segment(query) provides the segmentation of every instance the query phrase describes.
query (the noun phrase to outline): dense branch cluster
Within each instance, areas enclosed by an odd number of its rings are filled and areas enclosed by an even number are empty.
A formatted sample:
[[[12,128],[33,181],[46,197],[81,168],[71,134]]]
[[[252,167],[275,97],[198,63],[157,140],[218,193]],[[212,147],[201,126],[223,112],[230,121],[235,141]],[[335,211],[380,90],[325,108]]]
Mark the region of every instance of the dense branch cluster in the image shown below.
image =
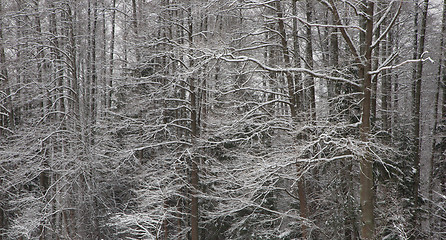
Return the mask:
[[[0,2],[0,239],[323,239],[444,239],[446,226],[446,170],[445,115],[446,109],[445,72],[446,2],[438,6],[427,0],[344,0],[81,0],[18,0]]]

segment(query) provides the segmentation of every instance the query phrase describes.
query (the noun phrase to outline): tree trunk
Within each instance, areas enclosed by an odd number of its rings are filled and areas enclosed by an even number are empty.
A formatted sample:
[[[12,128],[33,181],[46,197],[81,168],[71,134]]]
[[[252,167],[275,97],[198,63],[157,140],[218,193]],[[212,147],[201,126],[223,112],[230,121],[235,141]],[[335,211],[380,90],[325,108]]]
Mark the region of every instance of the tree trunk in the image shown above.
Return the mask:
[[[110,46],[109,67],[109,75],[107,87],[106,93],[107,91],[107,101],[106,99],[107,104],[106,107],[110,109],[112,106],[112,96],[113,90],[112,92],[113,84],[113,80],[114,60],[114,56],[115,40],[116,10],[116,0],[112,0],[112,14],[111,27]]]
[[[371,57],[373,48],[372,47],[373,29],[374,1],[364,0],[362,2],[364,15],[361,18],[361,27],[366,31],[360,33],[360,53],[359,53],[347,31],[342,27],[338,28],[347,44],[354,58],[354,62],[359,65],[359,70],[358,75],[359,79],[363,79],[363,86],[362,115],[360,129],[360,134],[361,140],[365,145],[368,141],[370,129],[371,105],[371,75],[370,73],[372,61]],[[361,238],[367,240],[374,239],[375,226],[374,211],[374,193],[373,164],[372,153],[367,151],[360,161],[360,203],[361,215],[360,230]],[[333,0],[329,0],[329,4],[337,26],[342,26],[342,22],[335,4]],[[362,61],[360,55],[364,56]]]
[[[191,160],[191,194],[191,240],[199,240],[199,219],[198,194],[199,181],[198,172],[198,157],[193,155],[190,160]],[[196,99],[195,81],[193,77],[191,77],[189,83],[190,89],[189,87],[190,92],[191,110],[191,136],[193,144],[196,144],[196,139],[198,135],[197,108]]]
[[[61,66],[62,62],[62,58],[60,52],[60,41],[58,36],[57,25],[57,17],[56,8],[54,0],[50,2],[50,6],[53,12],[51,12],[50,17],[49,23],[50,27],[50,32],[52,35],[51,44],[54,49],[52,50],[52,54],[55,59],[55,67],[54,71],[57,87],[57,92],[56,97],[54,101],[55,106],[57,106],[59,113],[57,116],[59,120],[63,119],[65,115],[65,108],[64,79],[63,70]]]
[[[138,24],[137,11],[137,7],[136,0],[132,0],[132,28],[134,33],[135,49],[136,62],[139,63],[140,59],[140,54],[138,46],[138,40],[137,42],[138,36]]]
[[[301,67],[301,56],[299,43],[298,30],[298,19],[295,17],[293,19],[293,27],[292,31],[293,39],[293,49],[294,65],[297,69]],[[302,74],[297,72],[298,73],[294,73],[294,100],[296,107],[296,111],[298,111],[302,108],[301,104],[302,86]],[[296,3],[297,5],[297,0],[291,0],[292,8],[292,12],[293,16],[298,16],[297,8]]]
[[[333,28],[330,35],[330,39],[329,56],[330,66],[331,66],[336,70],[340,69],[339,68],[339,41],[338,36],[339,30],[338,32],[337,28]],[[339,88],[340,88],[339,84],[337,82],[329,81],[328,84],[328,95],[329,99],[333,98],[340,94]],[[335,25],[336,25],[336,21],[332,15],[330,24]],[[336,107],[337,106],[333,105],[329,108],[331,109]],[[336,112],[332,110],[332,113],[336,114]]]
[[[446,126],[446,70],[444,69],[443,68],[443,73],[441,77],[441,83],[443,95],[442,98],[443,100],[441,110],[442,108],[441,115],[442,117],[440,121],[441,121],[442,126]],[[440,192],[444,195],[446,195],[446,174],[442,174],[440,177]],[[442,38],[446,38],[446,1],[443,1],[443,20],[444,18],[442,29],[444,29]],[[439,153],[444,155],[446,151],[446,143],[443,137],[443,141],[442,143],[440,148],[439,146]],[[444,45],[442,51],[445,57],[446,53],[446,41],[445,39],[443,43]],[[446,219],[443,218],[442,224],[439,225],[441,226],[445,226],[446,228]],[[445,136],[446,134],[446,130],[444,127],[443,129],[443,136]],[[443,161],[446,161],[446,158],[445,160],[443,156]]]
[[[311,70],[313,70],[314,64],[313,53],[313,46],[312,29],[310,25],[307,25],[306,28],[306,53],[305,51],[306,57],[306,67]],[[310,118],[313,123],[316,121],[316,107],[315,88],[315,84],[314,77],[310,75],[308,76],[309,82],[309,91],[310,89],[309,95],[310,109],[309,107],[310,113]],[[306,0],[306,20],[309,24],[310,23],[314,20],[312,20],[313,10],[313,5],[312,0]]]
[[[91,53],[91,57],[90,61],[91,67],[91,90],[89,98],[90,100],[90,117],[89,123],[93,128],[90,129],[90,131],[94,131],[94,125],[96,124],[97,112],[97,106],[98,92],[97,94],[98,80],[97,82],[98,77],[96,64],[97,64],[96,50],[97,24],[98,20],[97,7],[98,6],[97,1],[99,0],[94,0],[92,9],[93,13],[93,18],[91,22],[92,26],[90,37],[91,41],[90,51]],[[94,142],[94,137],[92,133],[91,141],[92,145]]]
[[[440,95],[442,82],[446,77],[446,72],[443,65],[446,57],[445,50],[446,21],[446,0],[443,0],[442,22],[441,24],[440,47],[439,45],[440,53],[438,64],[438,72],[434,104],[434,122],[432,130],[432,137],[433,135],[431,150],[432,152],[429,164],[430,164],[428,179],[428,188],[429,208],[428,206],[429,217],[426,219],[430,229],[429,238],[434,239],[433,232],[432,231],[435,219],[435,214],[432,214],[434,211],[432,203],[436,200],[433,197],[435,160],[437,159],[441,159],[441,152],[436,148],[437,143],[441,142],[441,139],[438,139],[438,126],[441,126],[442,122],[442,118],[440,117],[439,112],[444,114],[444,112],[439,111]],[[445,220],[440,219],[441,222]],[[439,224],[441,227],[441,223]]]
[[[378,82],[379,78],[378,75],[380,74],[377,74],[372,77],[372,83],[371,81],[372,86],[371,93],[371,127],[374,127],[376,119],[377,119],[377,98]],[[373,69],[375,70],[379,68],[380,61],[380,55],[381,51],[380,47],[380,43],[378,43],[375,48],[374,52]],[[376,29],[375,33],[375,37],[376,39],[380,36],[381,32],[381,26],[377,26]],[[380,11],[381,2],[380,2],[377,7],[378,7],[378,11]]]
[[[373,23],[374,5],[373,1],[364,0],[363,2],[365,9],[366,16],[364,18],[366,29],[364,43],[363,42],[364,50],[365,62],[362,64],[359,77],[363,79],[363,90],[362,113],[362,120],[360,130],[362,142],[367,143],[370,129],[371,97],[371,74],[370,76],[371,65],[373,28]],[[374,197],[373,162],[371,153],[367,152],[360,162],[360,196],[361,218],[361,238],[365,240],[370,240],[374,239],[375,224],[374,215]]]
[[[413,41],[412,46],[413,44],[413,49],[412,56],[413,54],[413,59],[417,59],[418,57],[418,41],[419,35],[418,37],[419,25],[418,21],[419,13],[419,3],[418,5],[419,0],[413,0],[414,2],[414,12],[413,27],[414,31],[413,36]],[[412,70],[412,77],[413,81],[415,81],[417,74],[417,69],[415,66]],[[413,84],[412,89],[412,96],[414,97],[416,93],[416,84]],[[415,109],[415,107],[413,104],[413,108]]]
[[[3,23],[2,18],[0,18],[0,79],[1,83],[0,88],[2,91],[8,89],[8,73],[6,65],[6,58],[4,46],[3,27]],[[0,137],[3,137],[8,126],[8,119],[9,117],[6,110],[7,110],[7,106],[4,102],[0,102]],[[6,226],[6,222],[4,208],[5,203],[3,189],[0,193],[0,235],[0,240],[2,240],[4,235]],[[0,0],[0,17],[4,17],[3,16],[2,1]],[[3,184],[3,178],[0,178],[0,184]],[[2,166],[1,173],[3,177],[4,171]],[[6,91],[5,94],[9,95]],[[5,98],[2,95],[1,98]]]
[[[283,14],[281,6],[281,0],[276,1],[276,5],[278,21],[279,32],[281,36],[281,42],[285,65],[289,67],[291,64],[290,54],[288,50],[287,35],[286,37],[285,25],[283,19]],[[296,95],[295,88],[292,74],[287,71],[286,75],[288,91],[288,94],[291,117],[293,122],[297,122],[297,107],[295,93]],[[307,199],[305,187],[305,179],[302,173],[298,181],[298,191],[300,210],[300,214],[301,218],[305,221],[308,217],[308,212]],[[302,222],[302,238],[306,240],[308,236],[306,224]],[[300,167],[298,165],[298,170]]]
[[[382,73],[381,97],[382,107],[381,106],[382,115],[382,129],[390,134],[391,128],[391,118],[389,112],[391,108],[391,70],[383,70]],[[386,37],[382,47],[382,57],[384,62],[386,58],[390,56],[392,47],[391,44],[392,39],[391,38],[391,33],[389,32]],[[386,25],[387,21],[386,22],[384,25]]]
[[[69,27],[68,25],[69,31],[68,35],[69,41],[69,51],[71,62],[70,61],[71,67],[71,87],[72,91],[70,91],[71,94],[72,108],[71,110],[76,119],[76,120],[80,120],[80,114],[81,116],[80,109],[80,90],[79,83],[78,70],[79,66],[77,54],[77,46],[75,26],[76,12],[68,5],[68,21]],[[74,123],[76,129],[80,131],[78,123]]]
[[[199,215],[198,196],[199,179],[198,158],[193,154],[190,159],[191,163],[191,168],[190,172],[191,184],[190,195],[191,193],[191,206],[190,204],[191,212],[190,218],[191,230],[191,240],[199,240]],[[189,89],[191,109],[190,115],[191,121],[191,136],[192,146],[196,145],[196,140],[199,135],[199,125],[197,115],[197,104],[195,84],[195,77],[190,75],[189,80]],[[193,40],[193,26],[192,7],[189,7],[187,11],[188,11],[188,35],[189,45],[192,50]],[[190,67],[192,68],[194,64],[192,59],[190,62]]]
[[[98,106],[98,114],[99,112],[101,117],[105,116],[105,111],[107,104],[107,84],[108,78],[107,74],[108,70],[107,65],[108,64],[107,53],[108,46],[107,45],[107,28],[108,26],[106,22],[106,0],[102,0],[101,3],[101,12],[102,10],[101,17],[101,26],[102,30],[101,35],[102,39],[101,62],[102,66],[101,67],[101,85],[100,90],[101,88],[100,94],[98,94],[98,96],[100,100]]]
[[[414,202],[413,223],[412,228],[413,226],[414,233],[411,237],[411,239],[419,239],[420,230],[420,221],[419,210],[420,204],[419,199],[420,177],[420,158],[421,148],[420,129],[421,97],[422,72],[423,70],[423,62],[419,61],[416,65],[416,73],[414,81],[415,85],[414,106],[414,148],[415,152],[414,159],[414,171],[413,198]],[[424,4],[422,12],[419,40],[417,50],[417,59],[421,58],[424,52],[426,27],[428,10],[429,4],[429,0],[424,0]]]
[[[0,136],[5,135],[4,132],[12,132],[15,128],[13,111],[11,95],[7,65],[4,45],[3,28],[1,18],[0,20],[0,76],[1,84],[0,86],[5,95],[0,98],[4,98],[4,102],[0,102],[1,125],[0,126]],[[0,0],[0,14],[3,14],[2,4]]]

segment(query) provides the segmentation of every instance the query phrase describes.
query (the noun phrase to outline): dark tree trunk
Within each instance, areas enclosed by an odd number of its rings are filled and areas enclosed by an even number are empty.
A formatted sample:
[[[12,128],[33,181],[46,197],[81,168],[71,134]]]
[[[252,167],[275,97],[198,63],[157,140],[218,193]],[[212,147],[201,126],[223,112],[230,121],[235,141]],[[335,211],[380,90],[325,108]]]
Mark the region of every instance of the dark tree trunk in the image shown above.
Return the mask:
[[[310,25],[307,25],[306,28],[306,53],[305,51],[306,57],[306,67],[311,70],[313,70],[314,65],[313,52],[313,46],[312,29]],[[310,75],[308,75],[309,93],[309,100],[310,104],[309,108],[310,112],[310,118],[313,123],[316,121],[316,105],[315,88],[315,84],[314,77]],[[309,24],[313,21],[312,17],[313,13],[313,5],[312,0],[306,0],[306,20]]]
[[[115,43],[116,13],[116,0],[112,0],[112,11],[111,28],[110,45],[109,66],[109,75],[106,93],[107,93],[106,102],[107,102],[106,107],[111,109],[112,105],[112,98],[113,90],[112,92],[113,85],[113,81],[114,61],[114,53]]]
[[[363,78],[363,90],[362,113],[362,120],[360,129],[361,139],[365,144],[368,140],[368,136],[370,131],[371,97],[371,74],[370,76],[371,65],[373,28],[374,1],[363,0],[366,15],[364,20],[366,29],[363,45],[364,47],[362,52],[365,57],[365,62],[362,64],[360,72],[360,78]],[[361,237],[365,240],[370,240],[374,239],[375,226],[374,211],[374,191],[373,168],[373,162],[371,153],[366,153],[360,162],[360,196],[361,218]]]
[[[413,190],[414,209],[413,216],[413,226],[414,233],[411,237],[411,239],[419,239],[420,230],[420,223],[419,210],[420,204],[419,200],[420,176],[420,155],[421,151],[420,128],[421,98],[422,73],[423,69],[423,62],[419,61],[416,65],[416,72],[414,81],[415,85],[414,106],[414,149],[415,151],[413,167],[415,172],[413,178],[414,179]],[[429,4],[429,0],[424,0],[424,5],[422,10],[422,14],[419,39],[418,41],[417,54],[417,59],[421,58],[424,51],[425,43],[425,39],[427,19],[428,10]]]
[[[9,133],[13,131],[15,127],[14,120],[14,116],[12,104],[11,93],[8,73],[7,66],[4,44],[3,29],[3,24],[0,19],[0,89],[4,92],[4,96],[0,97],[5,100],[0,103],[0,111],[1,115],[0,117],[1,121],[0,130],[0,136],[4,135],[4,131]],[[0,14],[2,14],[2,4],[0,1]]]
[[[283,19],[283,14],[280,0],[276,2],[279,32],[281,36],[281,42],[285,65],[288,67],[291,66],[290,54],[288,50],[287,35],[286,37],[285,25]],[[286,75],[288,91],[288,94],[291,117],[294,122],[298,121],[297,120],[297,112],[296,95],[293,77],[291,73],[287,72]],[[308,218],[308,214],[307,197],[305,187],[305,179],[303,175],[301,175],[298,181],[298,191],[300,210],[300,215],[304,220]],[[302,238],[306,240],[308,236],[306,224],[302,223]],[[297,167],[300,168],[300,166]]]
[[[135,47],[135,52],[136,60],[139,64],[140,58],[140,54],[139,50],[137,46],[138,32],[138,24],[137,11],[137,7],[136,0],[132,0],[132,27],[134,35]]]
[[[379,77],[377,76],[380,74],[375,74],[372,78],[372,83],[371,81],[372,86],[371,91],[371,126],[374,127],[377,116],[377,93],[378,87],[377,89]],[[373,69],[375,70],[379,68],[380,61],[380,55],[381,51],[380,47],[381,43],[378,43],[375,48],[374,51]],[[377,26],[376,29],[375,34],[375,38],[379,37],[381,33],[381,26]],[[381,3],[379,4],[378,5],[378,12],[380,9]]]
[[[293,39],[293,48],[294,66],[300,69],[301,65],[301,56],[299,43],[298,30],[298,22],[297,18],[293,18],[293,27],[292,31]],[[302,109],[302,103],[301,105],[302,97],[302,74],[300,73],[294,73],[294,96],[295,100],[294,100],[296,107],[296,112],[297,112]],[[297,0],[291,0],[292,8],[292,12],[293,16],[297,16]]]
[[[190,208],[191,208],[190,218],[191,232],[191,240],[199,240],[199,214],[198,197],[199,179],[198,156],[192,155],[190,160],[191,168],[190,172],[191,184],[190,194],[191,202]],[[199,135],[199,128],[197,109],[197,98],[195,86],[195,77],[191,76],[189,79],[189,87],[191,110],[190,114],[191,122],[191,140],[193,145],[197,144],[196,143],[196,139]],[[189,45],[192,49],[193,41],[193,26],[192,7],[188,7],[188,35]],[[190,67],[193,67],[193,62],[191,59],[190,63]]]
[[[387,132],[391,135],[391,117],[390,113],[391,105],[391,70],[384,70],[382,73],[381,99],[382,105],[382,129]],[[386,37],[382,47],[382,51],[383,63],[386,58],[390,56],[392,48],[391,42],[392,42],[391,36],[391,32],[389,32]]]

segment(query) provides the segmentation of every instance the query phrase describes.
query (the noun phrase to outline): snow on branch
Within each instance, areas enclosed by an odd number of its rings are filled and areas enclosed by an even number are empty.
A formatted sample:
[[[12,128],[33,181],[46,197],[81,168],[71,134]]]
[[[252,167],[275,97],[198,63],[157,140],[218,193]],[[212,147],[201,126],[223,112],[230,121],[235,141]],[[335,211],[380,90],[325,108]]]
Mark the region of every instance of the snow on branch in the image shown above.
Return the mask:
[[[303,19],[299,17],[295,16],[291,17],[297,19],[305,25],[312,27],[319,27],[336,28],[351,28],[356,29],[360,31],[365,33],[365,29],[364,29],[359,26],[351,25],[336,25],[328,24],[314,23],[310,23]]]
[[[390,24],[388,24],[387,28],[385,30],[372,45],[371,47],[372,49],[376,47],[379,43],[387,34],[391,29],[395,23],[397,19],[398,18],[401,11],[403,1],[401,1],[396,14],[395,15]],[[381,24],[380,21],[378,24]],[[373,30],[376,31],[376,29]],[[391,8],[390,6],[389,9]],[[378,26],[380,25],[376,25]]]
[[[432,63],[435,62],[429,57],[425,58],[417,59],[410,59],[402,62],[396,65],[387,66],[381,67],[379,69],[372,71],[371,71],[368,73],[372,75],[377,74],[385,70],[389,70],[397,68],[409,63],[424,62],[428,60]],[[423,54],[424,56],[424,53]]]
[[[362,87],[359,84],[347,79],[339,77],[335,77],[325,74],[318,73],[312,70],[305,68],[294,68],[290,67],[286,68],[277,68],[269,66],[261,62],[257,59],[245,56],[233,56],[229,54],[226,54],[226,56],[222,56],[218,59],[221,59],[227,62],[250,62],[254,63],[261,68],[268,71],[273,72],[285,73],[286,72],[298,72],[305,73],[317,78],[321,78],[334,81],[339,81],[347,83],[358,88]]]
[[[346,28],[339,27],[339,29],[343,37],[350,49],[350,50],[354,56],[357,63],[362,63],[360,55],[361,56],[358,50],[353,43],[353,41],[351,37],[345,29]],[[334,0],[329,0],[330,9],[332,12],[336,22],[336,25],[341,26],[342,26],[342,21],[336,6],[335,5],[333,1]]]

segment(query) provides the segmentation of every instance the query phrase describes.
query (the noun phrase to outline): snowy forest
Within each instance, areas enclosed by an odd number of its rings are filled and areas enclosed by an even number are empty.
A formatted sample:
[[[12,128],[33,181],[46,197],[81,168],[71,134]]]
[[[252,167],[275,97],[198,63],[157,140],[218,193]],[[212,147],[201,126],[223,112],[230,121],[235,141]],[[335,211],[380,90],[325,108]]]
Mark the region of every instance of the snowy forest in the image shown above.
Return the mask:
[[[440,240],[446,238],[446,0],[0,0],[0,240],[54,239],[243,240],[343,239],[348,240]]]

